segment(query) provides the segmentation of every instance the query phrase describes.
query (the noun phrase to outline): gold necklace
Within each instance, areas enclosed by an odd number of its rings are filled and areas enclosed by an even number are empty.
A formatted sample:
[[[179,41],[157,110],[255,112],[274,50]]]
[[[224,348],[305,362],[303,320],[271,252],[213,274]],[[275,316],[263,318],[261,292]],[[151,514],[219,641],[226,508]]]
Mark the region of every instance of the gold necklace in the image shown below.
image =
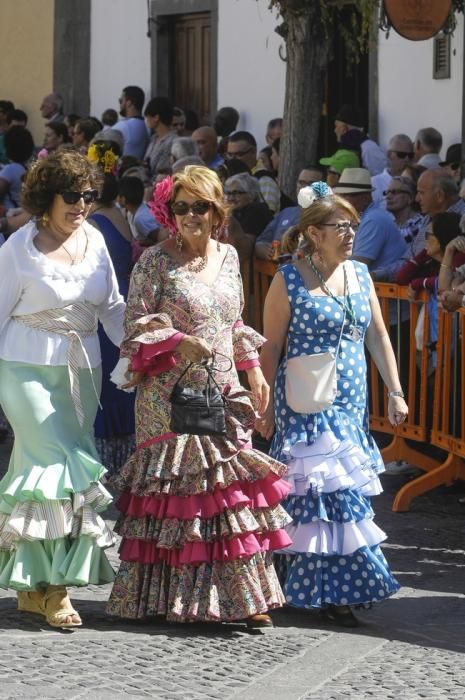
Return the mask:
[[[196,273],[201,271],[207,267],[208,261],[208,254],[205,254],[205,256],[199,256],[190,261],[186,266],[188,271]],[[200,260],[197,262],[195,261]]]
[[[64,244],[65,243],[62,243],[62,247],[68,255],[71,261],[71,266],[73,266],[78,263],[77,262],[78,248],[78,233],[75,238],[76,242],[76,248],[74,257],[72,256],[70,252]],[[83,261],[86,255],[88,244],[88,239],[87,234],[84,230],[86,241],[84,252],[79,262]]]

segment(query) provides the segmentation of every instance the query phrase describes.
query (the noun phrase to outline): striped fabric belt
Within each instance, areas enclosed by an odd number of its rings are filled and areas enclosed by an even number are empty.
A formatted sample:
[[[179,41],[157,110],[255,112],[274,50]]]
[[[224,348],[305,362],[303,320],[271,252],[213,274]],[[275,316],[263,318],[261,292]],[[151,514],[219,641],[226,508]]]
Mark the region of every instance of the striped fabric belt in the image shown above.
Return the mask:
[[[94,335],[97,331],[98,324],[96,307],[88,303],[79,302],[62,308],[46,310],[30,314],[11,316],[14,321],[43,332],[52,332],[67,337],[69,341],[68,354],[68,369],[72,398],[79,424],[82,426],[84,422],[84,413],[81,398],[79,375],[79,349],[83,353],[86,365],[90,372],[93,388],[98,401],[99,397],[95,384],[92,369],[88,355],[83,343],[83,339]]]

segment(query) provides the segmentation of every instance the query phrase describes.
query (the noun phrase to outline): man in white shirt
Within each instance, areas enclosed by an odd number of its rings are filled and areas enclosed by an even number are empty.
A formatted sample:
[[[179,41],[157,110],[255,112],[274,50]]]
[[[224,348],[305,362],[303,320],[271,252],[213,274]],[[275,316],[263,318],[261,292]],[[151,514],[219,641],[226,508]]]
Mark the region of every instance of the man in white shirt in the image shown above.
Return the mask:
[[[142,113],[145,97],[144,91],[139,86],[127,86],[123,90],[119,99],[120,107],[120,114],[123,119],[117,122],[113,128],[121,132],[124,138],[124,148],[123,155],[131,155],[142,161],[144,156],[148,141],[148,134]]]
[[[400,176],[407,165],[411,163],[414,155],[413,144],[409,136],[405,134],[397,134],[390,139],[387,152],[388,164],[386,168],[380,173],[372,177],[372,185],[375,189],[372,193],[372,198],[375,203],[385,205],[385,200],[384,193],[391,181],[392,177]]]

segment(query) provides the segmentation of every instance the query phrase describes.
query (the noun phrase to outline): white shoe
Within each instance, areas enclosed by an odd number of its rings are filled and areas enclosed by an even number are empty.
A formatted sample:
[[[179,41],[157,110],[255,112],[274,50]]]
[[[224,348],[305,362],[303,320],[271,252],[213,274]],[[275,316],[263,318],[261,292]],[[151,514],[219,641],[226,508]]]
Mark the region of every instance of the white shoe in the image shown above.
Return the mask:
[[[422,471],[415,467],[404,461],[394,461],[385,465],[385,474],[397,476],[397,475],[414,476],[420,473]]]

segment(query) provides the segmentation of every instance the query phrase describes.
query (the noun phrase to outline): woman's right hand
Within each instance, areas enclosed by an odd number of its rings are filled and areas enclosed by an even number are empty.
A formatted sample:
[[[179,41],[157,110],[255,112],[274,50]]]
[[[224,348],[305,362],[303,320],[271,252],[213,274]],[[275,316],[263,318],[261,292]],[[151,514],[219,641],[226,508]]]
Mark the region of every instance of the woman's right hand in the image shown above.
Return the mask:
[[[204,339],[193,336],[185,335],[178,345],[176,349],[183,357],[191,362],[195,362],[197,363],[209,358],[212,356],[212,349]]]

